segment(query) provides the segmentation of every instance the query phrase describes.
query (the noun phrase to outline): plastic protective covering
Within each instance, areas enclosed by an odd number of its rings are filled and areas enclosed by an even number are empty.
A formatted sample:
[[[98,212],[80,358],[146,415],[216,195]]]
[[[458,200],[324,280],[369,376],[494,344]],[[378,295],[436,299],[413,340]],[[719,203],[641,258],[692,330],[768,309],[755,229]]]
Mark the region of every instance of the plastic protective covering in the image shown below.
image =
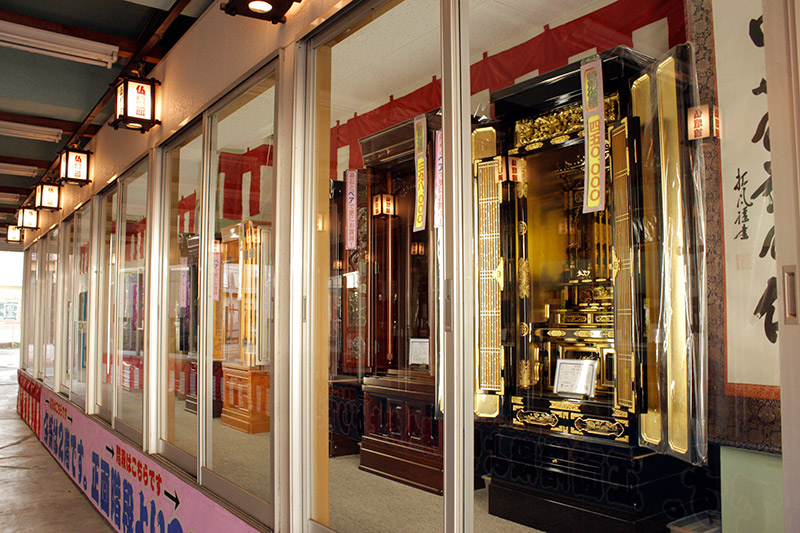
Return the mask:
[[[682,44],[657,60],[626,47],[617,47],[491,94],[495,121],[477,123],[472,135],[476,193],[478,291],[475,414],[483,420],[506,419],[520,440],[540,434],[556,440],[566,436],[589,445],[614,443],[605,453],[632,453],[633,447],[644,446],[697,465],[706,462],[706,343],[703,178],[700,142],[688,140],[688,113],[697,103],[692,48]],[[583,129],[593,121],[584,117],[581,101],[583,92],[596,96],[603,93],[607,168],[593,172],[606,178],[603,186],[587,179],[602,156],[591,156],[588,147],[604,140]],[[603,84],[594,90],[588,74],[593,69],[602,73]],[[603,190],[593,210],[584,202]]]
[[[641,371],[642,411],[640,415],[639,444],[699,465],[707,461],[706,398],[707,379],[704,199],[704,174],[700,141],[688,141],[689,109],[697,105],[696,79],[691,45],[680,45],[653,63],[632,83],[631,92],[633,114],[639,119],[641,134],[641,222],[638,228],[639,258],[644,280],[644,313],[639,315],[645,332],[641,344]]]

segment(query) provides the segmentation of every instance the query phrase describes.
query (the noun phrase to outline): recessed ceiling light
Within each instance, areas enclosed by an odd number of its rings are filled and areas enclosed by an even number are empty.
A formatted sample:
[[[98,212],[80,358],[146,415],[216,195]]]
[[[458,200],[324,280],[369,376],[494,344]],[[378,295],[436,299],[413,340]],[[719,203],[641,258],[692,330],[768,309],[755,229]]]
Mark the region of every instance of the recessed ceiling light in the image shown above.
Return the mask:
[[[248,3],[249,9],[257,13],[266,13],[272,10],[272,5],[268,2],[261,0],[254,0]]]

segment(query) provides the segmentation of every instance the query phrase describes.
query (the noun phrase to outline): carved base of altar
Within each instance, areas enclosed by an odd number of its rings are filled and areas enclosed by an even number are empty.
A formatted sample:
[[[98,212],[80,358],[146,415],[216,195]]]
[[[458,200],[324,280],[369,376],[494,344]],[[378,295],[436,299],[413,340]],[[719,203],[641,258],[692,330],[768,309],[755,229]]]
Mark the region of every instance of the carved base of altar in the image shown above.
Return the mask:
[[[270,431],[269,400],[270,379],[268,371],[260,368],[251,368],[222,364],[223,381],[223,405],[221,415],[221,423],[247,433],[258,433]]]
[[[365,377],[363,382],[365,427],[364,436],[361,442],[360,469],[437,494],[443,494],[443,452],[440,445],[441,421],[434,418],[435,386],[433,378],[425,373],[389,371],[388,375]]]
[[[482,442],[490,447],[491,480],[488,491],[489,513],[509,520],[552,533],[582,531],[635,532],[666,531],[666,523],[696,512],[719,509],[719,479],[712,453],[710,468],[697,467],[673,458],[632,446],[616,446],[570,438],[558,438],[527,432],[501,429]]]

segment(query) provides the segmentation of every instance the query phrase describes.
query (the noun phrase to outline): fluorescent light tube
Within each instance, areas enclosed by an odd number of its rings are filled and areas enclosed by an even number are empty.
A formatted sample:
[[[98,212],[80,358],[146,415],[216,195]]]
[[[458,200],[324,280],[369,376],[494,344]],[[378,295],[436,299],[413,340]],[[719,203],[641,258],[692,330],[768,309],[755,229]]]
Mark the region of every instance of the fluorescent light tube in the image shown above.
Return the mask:
[[[12,48],[109,68],[116,62],[119,47],[39,29],[0,20],[0,45]]]
[[[38,169],[32,166],[21,165],[5,163],[0,163],[0,174],[12,175],[30,177],[32,178],[36,176]]]
[[[26,139],[37,140],[51,142],[58,142],[61,140],[62,130],[54,128],[44,127],[4,121],[0,121],[0,135],[4,135]]]

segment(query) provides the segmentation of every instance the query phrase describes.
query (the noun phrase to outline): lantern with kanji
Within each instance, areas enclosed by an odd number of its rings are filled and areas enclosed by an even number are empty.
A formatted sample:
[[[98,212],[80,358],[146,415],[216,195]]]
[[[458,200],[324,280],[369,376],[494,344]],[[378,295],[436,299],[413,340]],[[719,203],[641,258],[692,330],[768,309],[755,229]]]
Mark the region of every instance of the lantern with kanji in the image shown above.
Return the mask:
[[[116,102],[113,119],[109,124],[116,129],[123,125],[128,128],[145,132],[160,122],[155,119],[155,95],[157,80],[132,75],[121,77],[115,88]]]
[[[60,161],[59,172],[59,178],[62,182],[78,184],[82,186],[89,183],[89,160],[91,152],[86,151],[73,148],[67,148],[62,152]]]

